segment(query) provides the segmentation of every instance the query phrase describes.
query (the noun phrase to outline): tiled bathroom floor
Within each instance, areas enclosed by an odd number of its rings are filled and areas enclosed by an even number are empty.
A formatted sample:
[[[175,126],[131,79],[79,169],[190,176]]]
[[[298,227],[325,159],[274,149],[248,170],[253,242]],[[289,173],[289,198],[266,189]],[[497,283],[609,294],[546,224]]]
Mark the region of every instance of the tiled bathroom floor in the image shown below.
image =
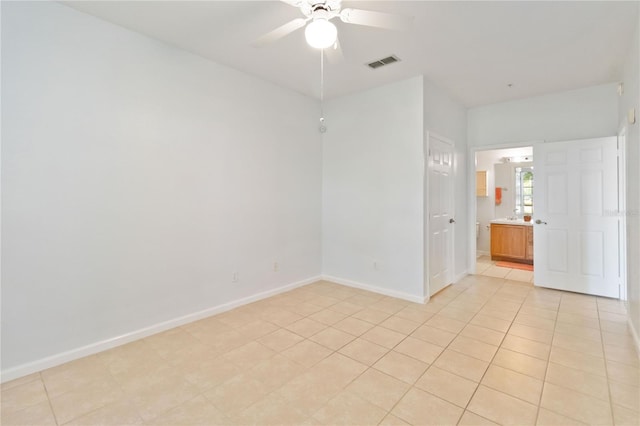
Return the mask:
[[[89,357],[19,379],[2,385],[2,424],[116,425],[313,424],[385,425],[428,424],[451,425],[515,424],[519,425],[612,424],[638,424],[640,416],[640,364],[620,301],[538,288],[529,284],[476,274],[446,289],[424,306],[322,281]]]
[[[533,271],[529,271],[517,269],[496,266],[496,262],[491,260],[490,256],[479,256],[476,262],[476,274],[480,275],[506,279],[516,281],[531,283],[533,283]]]

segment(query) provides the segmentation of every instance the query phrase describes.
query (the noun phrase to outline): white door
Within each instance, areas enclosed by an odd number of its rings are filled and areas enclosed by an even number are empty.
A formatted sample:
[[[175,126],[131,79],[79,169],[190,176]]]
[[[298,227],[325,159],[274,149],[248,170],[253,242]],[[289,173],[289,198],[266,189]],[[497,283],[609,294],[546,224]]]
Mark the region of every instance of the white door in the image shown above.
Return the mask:
[[[453,216],[453,162],[454,158],[453,145],[444,139],[430,133],[428,133],[428,156],[427,160],[428,168],[427,180],[428,194],[427,201],[428,221],[427,225],[428,235],[428,252],[427,273],[429,289],[429,295],[433,295],[452,282],[453,260],[453,226],[455,222]]]
[[[618,199],[617,139],[613,137],[594,139],[540,144],[534,147],[534,284],[539,286],[609,297],[619,298],[619,235],[617,211]]]

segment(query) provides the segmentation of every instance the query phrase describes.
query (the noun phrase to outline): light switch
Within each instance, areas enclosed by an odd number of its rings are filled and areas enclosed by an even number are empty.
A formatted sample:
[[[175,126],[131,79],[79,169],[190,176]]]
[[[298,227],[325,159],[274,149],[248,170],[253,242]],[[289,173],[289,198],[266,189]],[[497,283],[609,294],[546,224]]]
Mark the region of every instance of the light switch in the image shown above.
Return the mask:
[[[628,123],[631,124],[635,124],[636,120],[635,113],[635,108],[631,108],[628,112]]]

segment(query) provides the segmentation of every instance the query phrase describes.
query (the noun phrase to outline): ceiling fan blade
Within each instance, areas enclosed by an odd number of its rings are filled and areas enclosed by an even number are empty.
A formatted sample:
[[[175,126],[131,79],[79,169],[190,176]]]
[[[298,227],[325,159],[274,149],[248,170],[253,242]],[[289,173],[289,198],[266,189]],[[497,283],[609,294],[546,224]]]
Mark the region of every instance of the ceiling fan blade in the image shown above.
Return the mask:
[[[375,27],[394,30],[406,30],[410,29],[413,23],[413,17],[410,17],[379,12],[356,9],[346,8],[340,12],[340,18],[343,22],[353,24]]]
[[[304,0],[279,0],[282,2],[295,7],[299,7],[303,4]]]
[[[254,41],[252,45],[256,47],[260,47],[278,40],[283,37],[304,26],[308,20],[303,18],[297,18],[279,27],[272,31],[265,34]]]
[[[336,43],[333,45],[323,50],[329,62],[333,64],[336,64],[344,61],[344,57],[339,40],[340,39],[336,39]]]

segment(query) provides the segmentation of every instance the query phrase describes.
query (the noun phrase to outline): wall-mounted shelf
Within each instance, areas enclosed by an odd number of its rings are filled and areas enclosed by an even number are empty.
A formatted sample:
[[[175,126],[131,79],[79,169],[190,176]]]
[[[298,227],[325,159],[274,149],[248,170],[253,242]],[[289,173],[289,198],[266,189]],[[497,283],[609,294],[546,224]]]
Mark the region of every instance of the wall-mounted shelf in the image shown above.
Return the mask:
[[[476,197],[488,197],[487,178],[487,171],[485,170],[483,171],[476,171]]]

